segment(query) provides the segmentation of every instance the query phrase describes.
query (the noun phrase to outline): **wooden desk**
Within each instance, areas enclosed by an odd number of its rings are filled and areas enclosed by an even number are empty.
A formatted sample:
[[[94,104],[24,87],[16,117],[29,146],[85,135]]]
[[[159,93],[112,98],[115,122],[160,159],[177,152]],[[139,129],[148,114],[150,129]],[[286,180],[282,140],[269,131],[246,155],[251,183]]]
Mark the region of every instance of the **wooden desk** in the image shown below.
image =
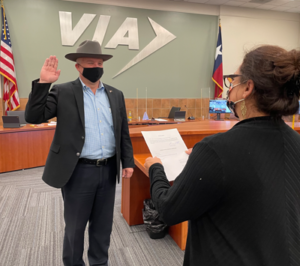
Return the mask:
[[[150,156],[150,152],[140,131],[166,130],[167,129],[177,128],[188,148],[192,147],[204,138],[217,133],[225,132],[232,128],[238,121],[221,121],[207,120],[199,122],[167,125],[161,125],[136,128],[130,128],[130,134],[132,142],[134,154],[134,159],[136,166],[133,175],[130,179],[122,178],[122,192],[121,211],[124,218],[130,226],[144,223],[143,222],[142,214],[143,204],[143,200],[150,197],[150,186],[148,174],[145,170],[144,165],[145,159]],[[187,222],[185,222],[171,227],[169,233],[181,249],[185,249],[187,233]],[[300,124],[298,121],[295,125],[295,130],[300,134]],[[291,123],[288,123],[291,127]]]
[[[5,172],[36,167],[45,165],[46,160],[50,147],[54,134],[56,126],[49,126],[46,124],[32,126],[28,125],[20,128],[6,128],[0,127],[0,173]]]
[[[191,122],[202,121],[198,118],[194,120],[190,120],[186,119],[185,121],[174,121],[174,119],[165,118],[161,118],[167,121],[148,120],[136,120],[136,119],[129,122],[128,121],[129,128],[138,127],[143,127],[147,125],[154,125],[171,124],[177,124]]]
[[[148,173],[145,170],[144,165],[146,158],[151,157],[151,156],[150,152],[149,154],[140,154],[134,155],[134,158],[136,166],[134,173],[134,176],[131,178],[137,178],[138,182],[135,183],[140,184],[141,184],[140,180],[149,186],[145,186],[145,187],[147,191],[147,196],[148,197],[145,197],[146,195],[138,195],[143,197],[146,198],[150,198],[150,194],[149,179]],[[177,244],[182,250],[185,250],[188,230],[188,221],[169,227],[169,234]],[[133,194],[134,199],[131,199],[137,201],[136,194]],[[137,209],[135,209],[135,213],[141,212],[141,210]],[[143,201],[145,199],[141,199],[143,203]],[[122,190],[122,194],[123,196],[123,192]],[[140,186],[139,188],[136,189],[140,189]],[[132,207],[134,206],[129,206]]]

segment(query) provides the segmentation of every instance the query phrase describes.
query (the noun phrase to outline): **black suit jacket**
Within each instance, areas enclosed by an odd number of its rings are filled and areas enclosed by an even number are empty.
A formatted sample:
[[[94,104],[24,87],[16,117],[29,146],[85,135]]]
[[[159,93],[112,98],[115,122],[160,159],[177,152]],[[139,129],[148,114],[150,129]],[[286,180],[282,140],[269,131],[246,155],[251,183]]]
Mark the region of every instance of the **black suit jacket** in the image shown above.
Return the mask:
[[[43,180],[51,186],[58,188],[63,187],[69,180],[74,170],[77,163],[84,144],[85,138],[84,104],[83,99],[83,90],[81,82],[78,78],[75,81],[53,86],[49,92],[51,84],[46,84],[38,83],[38,80],[32,82],[32,92],[30,93],[28,102],[26,107],[25,116],[27,122],[37,124],[57,116],[57,124],[55,133],[48,156],[43,176]],[[122,92],[108,85],[104,84],[105,89],[109,99],[112,113],[116,146],[117,174],[117,179],[119,183],[120,161],[122,161],[123,168],[129,168],[134,167],[133,152],[131,141],[129,134],[127,118],[124,97]]]

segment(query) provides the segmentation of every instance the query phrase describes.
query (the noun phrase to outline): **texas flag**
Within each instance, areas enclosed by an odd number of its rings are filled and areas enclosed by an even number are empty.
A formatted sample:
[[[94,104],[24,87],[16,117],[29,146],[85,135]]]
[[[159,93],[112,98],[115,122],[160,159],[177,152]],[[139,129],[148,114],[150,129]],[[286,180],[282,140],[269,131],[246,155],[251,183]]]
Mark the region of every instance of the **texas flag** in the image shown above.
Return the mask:
[[[215,84],[215,92],[214,97],[217,98],[222,98],[223,88],[223,74],[222,55],[222,42],[221,29],[221,25],[219,25],[219,31],[217,45],[215,59],[214,68],[213,72],[212,79]]]

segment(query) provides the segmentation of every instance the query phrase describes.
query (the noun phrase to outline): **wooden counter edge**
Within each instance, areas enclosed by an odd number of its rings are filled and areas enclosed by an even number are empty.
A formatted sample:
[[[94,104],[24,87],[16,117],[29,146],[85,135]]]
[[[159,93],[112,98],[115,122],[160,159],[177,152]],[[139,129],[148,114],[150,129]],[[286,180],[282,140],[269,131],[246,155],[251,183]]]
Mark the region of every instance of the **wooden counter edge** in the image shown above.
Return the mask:
[[[50,126],[47,125],[49,124],[41,124],[37,125],[27,125],[22,127],[16,128],[3,128],[3,126],[0,126],[0,134],[13,133],[26,132],[30,131],[47,130],[51,130],[56,129],[56,125]]]

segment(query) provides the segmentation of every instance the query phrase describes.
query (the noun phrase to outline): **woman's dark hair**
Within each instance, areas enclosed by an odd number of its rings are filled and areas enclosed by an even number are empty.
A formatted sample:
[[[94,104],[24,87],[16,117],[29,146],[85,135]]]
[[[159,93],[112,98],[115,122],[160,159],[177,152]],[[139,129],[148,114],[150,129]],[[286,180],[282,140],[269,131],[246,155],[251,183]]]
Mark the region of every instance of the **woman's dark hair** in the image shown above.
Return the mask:
[[[256,106],[259,111],[269,114],[274,117],[278,117],[292,115],[296,113],[299,107],[300,71],[300,52],[295,50],[287,51],[284,49],[277,46],[265,45],[253,50],[247,53],[240,68],[240,71],[242,75],[241,81],[252,79],[255,85],[253,96],[256,103]]]

